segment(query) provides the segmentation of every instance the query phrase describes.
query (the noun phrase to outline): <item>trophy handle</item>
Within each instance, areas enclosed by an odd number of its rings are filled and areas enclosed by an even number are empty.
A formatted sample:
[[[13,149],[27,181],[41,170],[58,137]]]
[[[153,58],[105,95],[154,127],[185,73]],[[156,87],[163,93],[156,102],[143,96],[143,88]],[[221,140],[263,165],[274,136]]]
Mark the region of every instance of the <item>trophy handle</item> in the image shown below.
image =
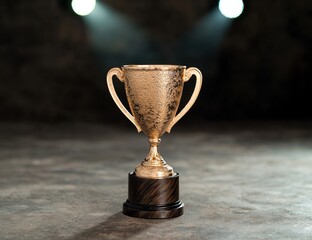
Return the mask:
[[[202,75],[199,69],[198,69],[194,67],[191,67],[187,69],[185,73],[185,77],[184,82],[186,82],[190,79],[192,75],[195,75],[196,77],[196,82],[194,90],[192,95],[189,101],[186,105],[180,112],[180,113],[173,118],[172,122],[171,122],[166,130],[169,134],[170,132],[172,127],[186,114],[193,105],[197,98],[199,94],[201,88],[202,82]]]
[[[136,127],[139,133],[141,130],[140,126],[136,123],[135,119],[129,112],[122,103],[116,93],[113,83],[113,76],[116,75],[118,79],[122,82],[124,81],[123,71],[119,68],[112,68],[107,74],[107,83],[109,91],[114,101],[121,111]]]

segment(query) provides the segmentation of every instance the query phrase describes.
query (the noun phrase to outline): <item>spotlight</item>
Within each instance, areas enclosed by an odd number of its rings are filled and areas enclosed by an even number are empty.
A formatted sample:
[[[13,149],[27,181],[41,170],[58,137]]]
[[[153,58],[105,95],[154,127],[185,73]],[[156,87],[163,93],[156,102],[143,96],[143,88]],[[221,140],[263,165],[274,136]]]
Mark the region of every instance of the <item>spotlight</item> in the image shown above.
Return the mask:
[[[96,5],[96,0],[72,0],[71,6],[75,13],[81,16],[85,16],[91,13],[94,9]]]
[[[219,9],[220,11],[225,17],[230,18],[236,18],[242,14],[244,8],[244,4],[242,0],[220,0],[219,3]]]

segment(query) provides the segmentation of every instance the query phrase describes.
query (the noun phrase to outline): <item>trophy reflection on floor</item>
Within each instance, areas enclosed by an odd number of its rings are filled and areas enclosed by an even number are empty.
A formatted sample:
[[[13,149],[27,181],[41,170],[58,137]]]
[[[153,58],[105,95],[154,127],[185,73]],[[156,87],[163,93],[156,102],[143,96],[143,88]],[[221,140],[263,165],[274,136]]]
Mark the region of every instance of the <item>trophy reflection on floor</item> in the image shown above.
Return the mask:
[[[177,121],[191,108],[199,94],[202,82],[202,74],[198,69],[193,67],[186,69],[186,66],[168,65],[125,65],[121,68],[114,68],[109,71],[107,75],[107,80],[108,88],[113,99],[117,105],[124,114],[136,127],[138,132],[142,131],[149,137],[150,149],[148,154],[141,164],[136,167],[134,172],[129,173],[129,183],[128,198],[123,207],[123,213],[129,216],[145,218],[168,218],[177,217],[183,214],[183,204],[179,199],[179,174],[173,170],[173,168],[167,164],[158,152],[158,145],[160,142],[160,138],[167,130],[168,134]],[[184,82],[188,81],[192,75],[196,75],[196,83],[194,91],[189,101],[183,109],[176,115],[182,94]],[[132,116],[121,102],[116,93],[114,88],[112,79],[115,74],[124,84],[128,101],[132,114]]]

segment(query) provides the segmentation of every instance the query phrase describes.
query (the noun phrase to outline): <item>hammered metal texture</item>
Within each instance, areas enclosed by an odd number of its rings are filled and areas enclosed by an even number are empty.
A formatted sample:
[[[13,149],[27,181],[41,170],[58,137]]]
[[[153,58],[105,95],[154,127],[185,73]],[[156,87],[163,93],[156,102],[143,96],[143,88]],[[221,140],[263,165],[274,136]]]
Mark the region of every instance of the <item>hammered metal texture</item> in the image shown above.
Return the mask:
[[[108,73],[107,78],[108,87],[112,97],[120,109],[131,122],[136,126],[138,131],[143,131],[149,137],[150,149],[148,154],[141,164],[135,168],[135,173],[137,177],[146,178],[156,178],[161,179],[176,175],[172,167],[167,164],[158,152],[158,145],[160,141],[160,137],[166,132],[170,132],[173,125],[191,108],[199,93],[202,80],[202,76],[199,70],[191,67],[186,70],[186,66],[168,65],[124,65],[122,69],[116,68],[111,69]],[[196,75],[196,83],[195,88],[190,100],[177,116],[176,115],[181,98],[184,84],[192,75]],[[112,80],[114,74],[124,83],[128,102],[131,110],[132,116],[122,104],[115,91]]]
[[[124,66],[123,69],[125,88],[127,97],[132,114],[144,133],[150,138],[154,139],[158,139],[165,133],[166,129],[176,114],[182,94],[185,71],[185,66],[157,67],[157,65],[153,65],[146,67],[137,67],[129,65],[131,66]]]

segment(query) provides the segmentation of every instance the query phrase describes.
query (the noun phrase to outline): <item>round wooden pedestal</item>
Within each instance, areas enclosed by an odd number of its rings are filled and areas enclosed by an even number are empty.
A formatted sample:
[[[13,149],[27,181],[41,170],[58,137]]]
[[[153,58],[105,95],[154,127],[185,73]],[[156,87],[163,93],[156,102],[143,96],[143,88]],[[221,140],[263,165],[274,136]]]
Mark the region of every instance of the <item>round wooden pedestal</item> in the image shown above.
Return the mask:
[[[123,205],[123,213],[127,215],[132,217],[145,218],[151,218],[155,219],[160,218],[172,218],[180,216],[183,214],[183,209],[184,205],[179,199],[179,175],[178,173],[174,176],[163,179],[149,179],[145,178],[137,177],[133,171],[129,175],[129,182],[128,197],[127,201]]]

